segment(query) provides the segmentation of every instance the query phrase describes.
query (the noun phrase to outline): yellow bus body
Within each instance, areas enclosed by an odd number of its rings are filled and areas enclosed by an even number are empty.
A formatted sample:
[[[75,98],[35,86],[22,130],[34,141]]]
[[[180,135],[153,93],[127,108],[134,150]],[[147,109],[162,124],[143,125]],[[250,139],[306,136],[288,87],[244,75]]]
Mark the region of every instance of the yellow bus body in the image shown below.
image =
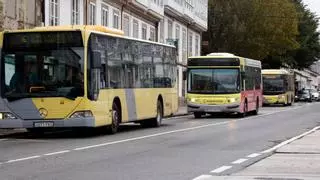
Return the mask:
[[[50,121],[54,122],[54,127],[96,127],[107,126],[112,123],[112,106],[115,99],[116,98],[120,100],[121,107],[121,123],[132,122],[154,118],[157,114],[157,103],[160,97],[162,103],[164,116],[170,116],[178,110],[178,101],[176,84],[175,82],[171,88],[142,88],[120,89],[99,89],[99,95],[95,101],[88,99],[88,76],[87,71],[84,71],[84,96],[72,100],[62,97],[32,97],[30,102],[24,101],[26,104],[16,105],[25,112],[30,113],[45,113],[45,117],[38,119],[27,120],[20,118],[15,111],[9,112],[17,118],[10,119],[4,119],[4,114],[7,112],[0,112],[0,128],[34,128],[32,123]],[[81,31],[83,39],[84,49],[84,69],[87,69],[88,65],[88,43],[91,33],[96,33],[108,36],[116,37],[124,39],[129,39],[141,42],[146,42],[152,44],[156,44],[174,48],[173,46],[166,45],[154,42],[146,41],[125,37],[123,35],[122,31],[111,29],[101,26],[57,26],[52,27],[42,27],[24,30],[6,31],[4,33],[19,33],[57,31]],[[89,111],[92,113],[92,117],[88,118],[72,118],[72,115],[77,112],[81,112],[84,111]],[[2,46],[3,33],[0,34],[1,46]],[[28,109],[35,110],[34,112],[29,112]]]
[[[294,104],[294,99],[295,95],[294,90],[294,84],[293,73],[292,75],[289,71],[281,69],[266,69],[262,70],[262,75],[263,77],[272,76],[283,76],[287,78],[288,78],[288,84],[292,87],[290,88],[285,89],[285,91],[281,93],[269,95],[263,94],[263,98],[264,98],[263,104],[268,105],[275,104],[292,105],[293,102]]]

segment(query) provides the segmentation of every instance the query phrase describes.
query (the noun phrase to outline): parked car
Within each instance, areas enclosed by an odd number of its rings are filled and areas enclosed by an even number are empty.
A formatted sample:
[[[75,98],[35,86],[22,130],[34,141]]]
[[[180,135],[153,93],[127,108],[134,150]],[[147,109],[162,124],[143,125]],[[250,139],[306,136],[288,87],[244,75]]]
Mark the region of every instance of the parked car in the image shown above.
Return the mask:
[[[317,101],[319,101],[320,100],[319,93],[317,90],[313,89],[309,91],[311,91],[311,96],[312,100]]]
[[[310,89],[306,89],[298,91],[297,95],[296,96],[296,100],[299,101],[312,102],[312,94]]]

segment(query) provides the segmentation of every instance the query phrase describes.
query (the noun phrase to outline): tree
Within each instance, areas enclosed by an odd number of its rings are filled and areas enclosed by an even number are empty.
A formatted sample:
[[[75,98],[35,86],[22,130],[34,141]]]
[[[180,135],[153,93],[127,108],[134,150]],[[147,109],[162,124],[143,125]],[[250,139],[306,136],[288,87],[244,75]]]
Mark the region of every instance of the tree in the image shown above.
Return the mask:
[[[318,17],[307,8],[301,0],[294,0],[299,16],[299,35],[297,39],[301,47],[293,51],[289,51],[286,55],[285,63],[287,63],[290,67],[295,68],[301,69],[302,68],[306,68],[313,64],[314,62],[319,60],[320,56],[320,44],[319,33],[317,30],[319,22]]]
[[[265,59],[269,56],[285,54],[287,52],[299,48],[299,44],[296,40],[296,36],[298,35],[298,17],[295,5],[291,0],[209,0],[208,23],[208,29],[209,47],[210,51],[221,52],[228,52],[243,56],[261,60]]]

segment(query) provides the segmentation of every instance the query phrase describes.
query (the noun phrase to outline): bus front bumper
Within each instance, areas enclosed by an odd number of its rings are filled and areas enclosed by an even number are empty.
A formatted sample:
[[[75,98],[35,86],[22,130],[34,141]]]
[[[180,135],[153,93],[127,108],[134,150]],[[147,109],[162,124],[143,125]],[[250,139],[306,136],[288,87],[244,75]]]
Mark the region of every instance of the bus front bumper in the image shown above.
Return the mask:
[[[234,103],[222,105],[211,105],[197,104],[188,102],[188,112],[197,112],[212,113],[225,112],[229,112],[231,113],[236,112],[240,112],[240,103]]]
[[[60,119],[40,120],[32,120],[12,119],[0,119],[0,129],[3,128],[62,128],[81,127],[95,127],[95,121],[93,117],[88,117],[84,118],[80,118]]]
[[[286,102],[285,99],[286,98],[280,98],[277,96],[275,97],[264,97],[263,104],[267,104],[265,105],[270,104],[284,104]]]

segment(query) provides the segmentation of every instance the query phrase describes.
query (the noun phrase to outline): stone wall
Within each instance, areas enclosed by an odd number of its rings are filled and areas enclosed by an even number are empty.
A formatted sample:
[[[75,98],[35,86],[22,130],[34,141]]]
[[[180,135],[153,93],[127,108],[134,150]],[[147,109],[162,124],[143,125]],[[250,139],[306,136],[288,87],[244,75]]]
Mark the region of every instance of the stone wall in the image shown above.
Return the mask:
[[[31,28],[37,26],[41,26],[43,21],[42,9],[43,5],[43,0],[0,0],[0,30],[26,29]]]

